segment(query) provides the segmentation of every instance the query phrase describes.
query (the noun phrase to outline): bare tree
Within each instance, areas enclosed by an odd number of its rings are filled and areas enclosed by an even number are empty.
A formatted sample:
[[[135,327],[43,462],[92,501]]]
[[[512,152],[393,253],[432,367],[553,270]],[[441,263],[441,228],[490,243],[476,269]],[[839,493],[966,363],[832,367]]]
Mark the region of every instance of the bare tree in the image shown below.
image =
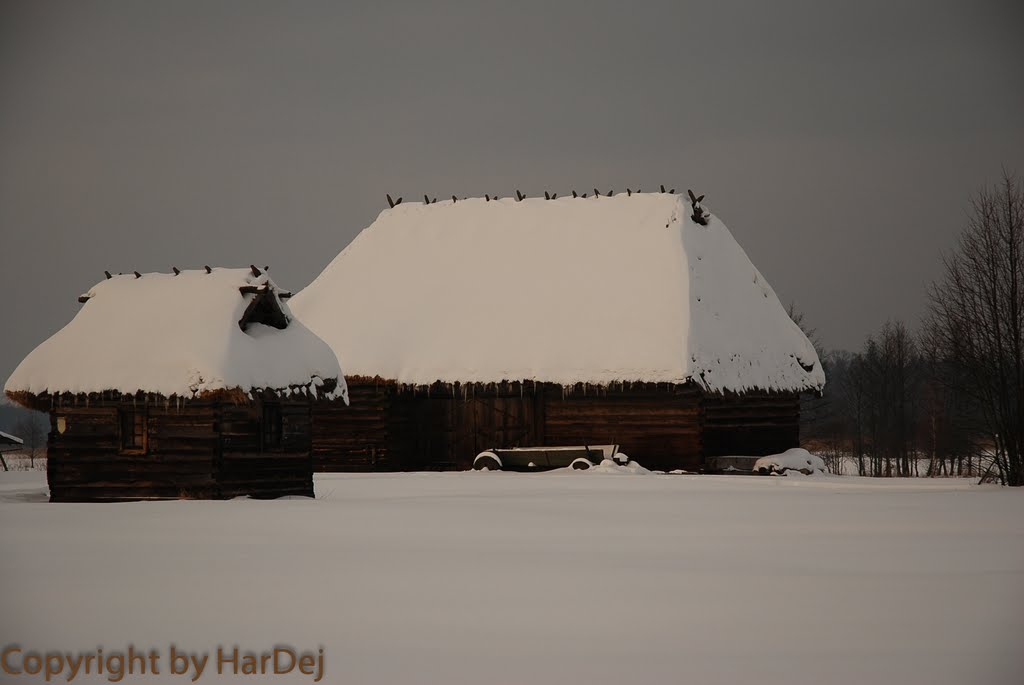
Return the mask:
[[[832,413],[830,406],[830,395],[824,393],[803,393],[800,398],[800,429],[802,440],[811,439],[817,441],[822,438],[827,429],[826,424]],[[819,338],[815,328],[810,327],[803,312],[798,309],[795,303],[791,302],[786,309],[788,315],[794,323],[798,326],[814,347],[827,379],[830,374],[829,366],[830,358]],[[834,468],[829,463],[829,469]]]
[[[926,343],[947,370],[943,380],[952,390],[973,403],[980,419],[979,427],[991,445],[998,477],[1005,485],[1024,486],[1024,314],[1024,193],[1018,180],[1005,171],[999,185],[978,193],[972,201],[968,223],[953,253],[944,258],[944,277],[931,288],[925,330]]]
[[[46,440],[47,436],[41,427],[38,421],[35,420],[35,415],[26,416],[18,420],[14,429],[16,433],[23,441],[22,452],[28,455],[30,460],[30,468],[34,468],[35,459],[45,453]]]

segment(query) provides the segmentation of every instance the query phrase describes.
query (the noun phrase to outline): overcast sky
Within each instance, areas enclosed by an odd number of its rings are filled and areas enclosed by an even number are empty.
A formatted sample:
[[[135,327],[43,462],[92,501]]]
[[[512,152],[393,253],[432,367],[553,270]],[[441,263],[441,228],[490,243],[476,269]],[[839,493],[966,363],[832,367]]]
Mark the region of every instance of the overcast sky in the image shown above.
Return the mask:
[[[301,289],[385,206],[385,192],[406,197],[527,193],[668,185],[707,193],[706,205],[725,222],[784,302],[795,301],[828,346],[854,348],[889,317],[917,322],[928,282],[939,274],[939,258],[963,223],[969,194],[998,177],[1002,164],[1024,175],[1024,3],[1007,1],[765,2],[407,2],[13,2],[0,1],[0,283],[7,305],[0,321],[0,381],[34,347],[72,318],[80,294],[109,271],[166,271],[175,266],[268,264],[282,286]]]

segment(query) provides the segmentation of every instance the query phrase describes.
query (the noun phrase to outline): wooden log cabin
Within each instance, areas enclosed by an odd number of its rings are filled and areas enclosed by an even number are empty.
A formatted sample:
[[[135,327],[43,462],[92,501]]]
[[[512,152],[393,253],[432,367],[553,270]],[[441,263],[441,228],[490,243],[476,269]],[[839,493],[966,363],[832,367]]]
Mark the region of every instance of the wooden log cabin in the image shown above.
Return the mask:
[[[81,309],[69,324],[33,351],[17,368],[4,387],[9,399],[50,414],[47,473],[51,501],[110,501],[148,499],[313,496],[311,442],[311,408],[314,397],[346,403],[347,391],[335,356],[326,344],[293,318],[285,301],[291,294],[279,289],[265,272],[254,266],[247,269],[209,269],[109,276],[80,297]]]
[[[648,468],[714,471],[721,455],[769,455],[799,445],[799,394],[819,392],[825,379],[815,350],[726,227],[699,204],[674,193],[627,193],[610,196],[452,200],[443,202],[399,204],[383,211],[291,304],[298,317],[331,346],[347,368],[351,407],[320,401],[313,405],[314,468],[325,471],[466,469],[480,451],[495,448],[613,443]]]

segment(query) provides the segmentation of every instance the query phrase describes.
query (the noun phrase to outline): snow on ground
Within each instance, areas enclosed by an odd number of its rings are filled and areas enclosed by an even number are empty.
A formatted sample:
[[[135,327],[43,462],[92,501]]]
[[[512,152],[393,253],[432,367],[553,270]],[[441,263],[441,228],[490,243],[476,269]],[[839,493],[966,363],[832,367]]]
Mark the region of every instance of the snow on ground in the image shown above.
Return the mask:
[[[212,650],[219,644],[261,651],[279,643],[312,650],[324,646],[329,683],[489,683],[495,685],[530,683],[851,683],[1024,683],[1024,493],[960,480],[876,480],[848,477],[789,478],[670,475],[609,476],[592,472],[318,475],[316,500],[53,505],[45,502],[45,481],[40,473],[0,473],[0,644],[63,650],[121,649],[127,646]],[[240,682],[206,674],[200,682]],[[297,676],[273,682],[310,682]],[[189,682],[180,678],[141,682]]]

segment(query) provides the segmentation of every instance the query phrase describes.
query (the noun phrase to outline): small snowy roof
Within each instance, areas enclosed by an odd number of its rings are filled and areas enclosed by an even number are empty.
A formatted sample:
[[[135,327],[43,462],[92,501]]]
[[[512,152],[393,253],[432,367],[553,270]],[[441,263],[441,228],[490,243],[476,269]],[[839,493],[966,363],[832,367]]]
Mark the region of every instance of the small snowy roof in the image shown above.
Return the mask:
[[[813,346],[789,316],[775,294],[722,222],[710,215],[707,226],[692,221],[690,203],[677,194],[635,194],[588,198],[469,200],[401,204],[382,212],[374,223],[358,235],[291,304],[298,317],[333,347],[350,376],[374,376],[409,384],[530,380],[563,384],[637,381],[683,383],[691,379],[712,391],[774,390],[795,391],[821,389],[825,379]]]
[[[15,445],[22,445],[23,441],[22,439],[2,431],[0,431],[0,444]]]
[[[84,304],[72,321],[34,350],[19,365],[4,386],[8,393],[52,394],[115,391],[134,394],[139,391],[189,398],[213,390],[289,389],[321,386],[324,380],[339,378],[336,395],[348,397],[336,356],[327,345],[300,322],[293,319],[280,291],[267,274],[253,268],[217,268],[168,274],[117,275],[100,282],[79,298]]]

